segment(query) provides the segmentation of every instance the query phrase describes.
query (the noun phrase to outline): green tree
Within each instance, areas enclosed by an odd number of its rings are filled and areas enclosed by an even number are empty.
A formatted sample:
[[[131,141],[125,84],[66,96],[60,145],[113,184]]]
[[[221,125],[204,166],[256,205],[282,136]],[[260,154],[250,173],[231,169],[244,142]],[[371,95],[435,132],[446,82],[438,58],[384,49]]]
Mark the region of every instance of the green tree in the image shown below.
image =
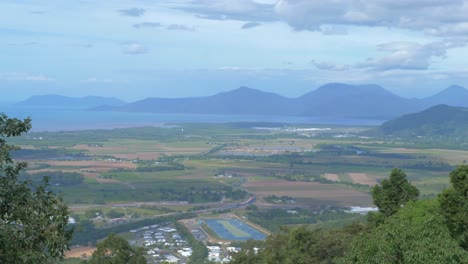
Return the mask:
[[[391,172],[389,179],[384,179],[381,184],[381,186],[377,185],[372,188],[372,196],[374,204],[378,207],[379,211],[378,213],[369,214],[369,220],[372,222],[381,223],[386,218],[394,214],[409,201],[416,201],[419,195],[419,190],[408,182],[406,174],[402,170],[394,168]]]
[[[112,233],[102,242],[97,244],[97,249],[92,255],[91,259],[84,263],[93,264],[145,264],[147,263],[141,248],[136,249],[131,246],[126,240],[113,233]]]
[[[48,178],[44,179],[39,185],[32,188],[30,181],[22,181],[17,178],[21,171],[28,165],[22,162],[18,163],[14,162],[10,156],[10,152],[20,148],[7,144],[7,138],[18,136],[26,132],[31,128],[30,119],[21,120],[14,118],[8,118],[5,114],[0,114],[0,263],[50,263],[55,262],[63,258],[64,253],[68,248],[72,233],[67,227],[69,212],[61,197],[47,190],[48,184]]]
[[[415,202],[409,202],[399,211],[370,232],[357,237],[353,244],[350,252],[338,263],[364,263],[399,264],[408,263],[413,264],[440,263],[449,264],[468,263],[468,253],[461,248],[456,241],[450,236],[450,232],[444,223],[444,218],[440,213],[437,201],[433,200],[423,200]]]
[[[120,218],[125,216],[125,213],[116,211],[117,210],[111,209],[106,215],[110,218]]]
[[[320,230],[322,229],[310,230],[303,226],[298,228],[288,229],[283,228],[279,233],[272,235],[266,240],[264,244],[260,244],[253,242],[247,243],[240,252],[234,255],[233,260],[229,263],[240,264],[268,264],[273,263],[296,264],[305,264],[312,263],[323,264],[334,263],[334,259],[345,255],[349,248],[354,237],[365,230],[365,226],[361,224],[354,224],[342,229],[328,230]],[[257,254],[254,249],[255,247],[259,248]]]
[[[450,173],[450,180],[453,187],[442,192],[439,196],[440,207],[446,221],[446,223],[453,237],[458,240],[461,246],[466,250],[468,250],[468,165],[462,165]]]

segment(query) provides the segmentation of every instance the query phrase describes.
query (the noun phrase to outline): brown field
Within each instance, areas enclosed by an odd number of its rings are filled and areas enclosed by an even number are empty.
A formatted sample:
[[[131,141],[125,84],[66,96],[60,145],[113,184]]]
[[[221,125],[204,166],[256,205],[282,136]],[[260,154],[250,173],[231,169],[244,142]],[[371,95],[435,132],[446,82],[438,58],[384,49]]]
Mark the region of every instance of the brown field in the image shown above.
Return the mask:
[[[93,155],[110,155],[118,158],[131,160],[132,159],[153,160],[159,158],[163,154],[169,155],[173,154],[177,155],[190,154],[196,154],[207,150],[208,148],[175,147],[168,147],[163,144],[155,142],[143,142],[136,140],[126,140],[118,143],[122,145],[115,145],[99,147],[95,147],[84,144],[77,145],[73,147],[74,149],[87,151]],[[116,144],[116,142],[112,142],[112,144]]]
[[[367,185],[373,186],[373,185],[377,184],[376,178],[372,178],[370,177],[365,173],[348,173],[349,176],[352,180],[355,183]]]
[[[327,174],[329,173],[322,175],[327,179],[332,181],[339,182],[340,180],[338,175],[336,174]]]
[[[68,258],[82,258],[84,253],[87,257],[91,256],[92,254],[96,249],[95,247],[75,247],[77,248],[73,248],[65,253],[65,257]]]
[[[468,151],[459,150],[437,149],[419,149],[397,148],[390,148],[381,150],[379,150],[383,153],[394,153],[411,154],[426,155],[454,165],[458,165],[463,163],[464,161],[468,160]]]
[[[66,172],[78,172],[83,174],[87,178],[97,178],[100,173],[108,171],[114,169],[136,169],[137,165],[128,161],[119,161],[97,160],[82,160],[80,161],[40,161],[44,164],[48,164],[52,166],[51,168],[42,169],[38,170],[28,170],[28,173],[37,173],[58,170]],[[112,182],[105,179],[99,179],[100,181],[105,182]],[[58,167],[62,167],[59,169],[54,169],[53,166]],[[75,167],[73,168],[67,169],[66,166]]]
[[[249,180],[244,186],[251,192],[255,193],[260,199],[270,195],[283,196],[289,196],[295,198],[308,198],[327,201],[327,200],[337,202],[341,204],[351,205],[356,203],[356,201],[368,200],[369,195],[361,192],[338,185],[332,184],[325,184],[310,182],[293,182],[278,180],[261,180],[255,181]]]

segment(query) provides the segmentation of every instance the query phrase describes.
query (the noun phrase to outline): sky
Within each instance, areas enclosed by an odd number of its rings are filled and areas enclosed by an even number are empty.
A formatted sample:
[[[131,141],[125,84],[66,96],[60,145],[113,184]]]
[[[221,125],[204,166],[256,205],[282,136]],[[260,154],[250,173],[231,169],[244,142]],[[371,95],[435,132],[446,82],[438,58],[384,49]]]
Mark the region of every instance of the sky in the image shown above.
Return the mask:
[[[211,95],[245,86],[290,97],[297,97],[330,82],[354,84],[377,84],[403,97],[425,97],[440,91],[453,84],[468,86],[468,0],[218,0],[108,0],[104,1],[86,0],[0,0],[0,87],[3,101],[23,100],[32,95],[57,94],[78,97],[88,95],[117,97],[129,102],[149,97],[186,97]]]

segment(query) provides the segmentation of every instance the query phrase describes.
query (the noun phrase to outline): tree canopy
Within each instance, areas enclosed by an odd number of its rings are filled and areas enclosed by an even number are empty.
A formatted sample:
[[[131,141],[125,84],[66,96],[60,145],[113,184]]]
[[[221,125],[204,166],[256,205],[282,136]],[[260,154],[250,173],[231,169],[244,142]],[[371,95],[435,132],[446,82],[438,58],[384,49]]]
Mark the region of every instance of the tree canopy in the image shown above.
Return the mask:
[[[380,211],[369,216],[370,223],[357,223],[340,229],[322,230],[315,230],[304,227],[289,229],[285,229],[281,232],[268,237],[264,244],[257,244],[249,243],[237,254],[233,258],[233,264],[291,263],[338,263],[342,264],[357,263],[409,264],[442,263],[452,264],[459,263],[468,263],[468,251],[466,247],[468,228],[468,166],[460,166],[450,174],[453,187],[443,192],[438,199],[429,199],[417,201],[419,193],[418,189],[409,183],[404,172],[398,169],[392,170],[389,179],[382,180],[382,185],[374,187],[372,193],[375,203]],[[254,246],[260,249],[255,254]]]
[[[7,143],[7,138],[17,136],[27,132],[31,127],[30,119],[21,120],[14,118],[9,118],[4,114],[0,114],[0,263],[48,263],[55,262],[63,258],[64,252],[68,249],[73,231],[67,228],[69,213],[68,208],[61,198],[48,190],[48,179],[44,178],[39,185],[32,188],[29,181],[22,181],[17,178],[21,171],[28,165],[22,162],[15,163],[10,156],[11,151],[20,149]]]
[[[143,255],[143,251],[140,249],[136,249],[131,246],[126,240],[113,233],[112,233],[103,241],[97,244],[97,249],[92,255],[91,259],[85,263],[92,264],[147,264],[146,260]]]
[[[450,180],[453,187],[443,191],[439,196],[440,207],[452,236],[453,238],[457,239],[462,247],[466,250],[468,250],[468,165],[461,165],[450,173]]]
[[[468,263],[468,254],[451,238],[450,233],[446,225],[444,225],[444,218],[440,213],[437,201],[431,200],[423,200],[425,201],[409,202],[399,211],[369,233],[356,237],[351,250],[341,262],[344,263],[379,263],[386,264],[409,263],[413,264],[438,263],[454,264],[461,263]]]
[[[406,174],[400,169],[395,168],[391,172],[389,178],[382,181],[381,185],[375,185],[372,190],[372,196],[374,204],[378,207],[378,213],[373,213],[369,215],[369,220],[377,223],[381,223],[386,218],[394,214],[409,201],[416,201],[419,195],[419,190],[408,182]]]

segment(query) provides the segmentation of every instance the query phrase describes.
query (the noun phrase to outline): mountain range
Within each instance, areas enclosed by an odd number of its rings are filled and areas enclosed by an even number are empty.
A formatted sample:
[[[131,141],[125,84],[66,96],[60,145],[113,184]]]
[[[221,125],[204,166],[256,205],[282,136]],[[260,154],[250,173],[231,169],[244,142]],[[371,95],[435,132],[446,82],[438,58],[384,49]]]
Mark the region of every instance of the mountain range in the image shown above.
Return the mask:
[[[119,99],[109,97],[89,96],[77,98],[58,95],[36,95],[38,96],[33,96],[23,101],[17,103],[17,105],[22,106],[45,107],[75,108],[79,108],[84,109],[92,108],[104,105],[113,106],[120,106],[125,104],[125,102]]]
[[[462,107],[457,107],[445,105],[437,105],[423,111],[416,113],[408,114],[386,122],[380,126],[370,131],[370,134],[389,135],[403,137],[428,136],[468,136],[468,108]]]
[[[322,86],[315,90],[296,98],[287,98],[274,93],[266,92],[246,87],[242,87],[231,91],[219,93],[211,96],[201,97],[173,98],[148,98],[130,103],[124,104],[120,101],[111,100],[107,102],[101,101],[88,107],[94,111],[148,112],[157,113],[165,113],[239,115],[270,115],[345,118],[389,119],[402,115],[420,111],[438,104],[445,104],[455,106],[468,106],[468,90],[460,86],[451,86],[439,93],[423,99],[410,99],[401,97],[377,85],[352,85],[337,83],[331,83]],[[54,99],[49,96],[46,101],[38,97],[33,97],[20,104],[28,104],[41,102],[45,104],[54,105],[54,100],[62,101],[62,99]],[[73,103],[65,103],[69,105]]]

